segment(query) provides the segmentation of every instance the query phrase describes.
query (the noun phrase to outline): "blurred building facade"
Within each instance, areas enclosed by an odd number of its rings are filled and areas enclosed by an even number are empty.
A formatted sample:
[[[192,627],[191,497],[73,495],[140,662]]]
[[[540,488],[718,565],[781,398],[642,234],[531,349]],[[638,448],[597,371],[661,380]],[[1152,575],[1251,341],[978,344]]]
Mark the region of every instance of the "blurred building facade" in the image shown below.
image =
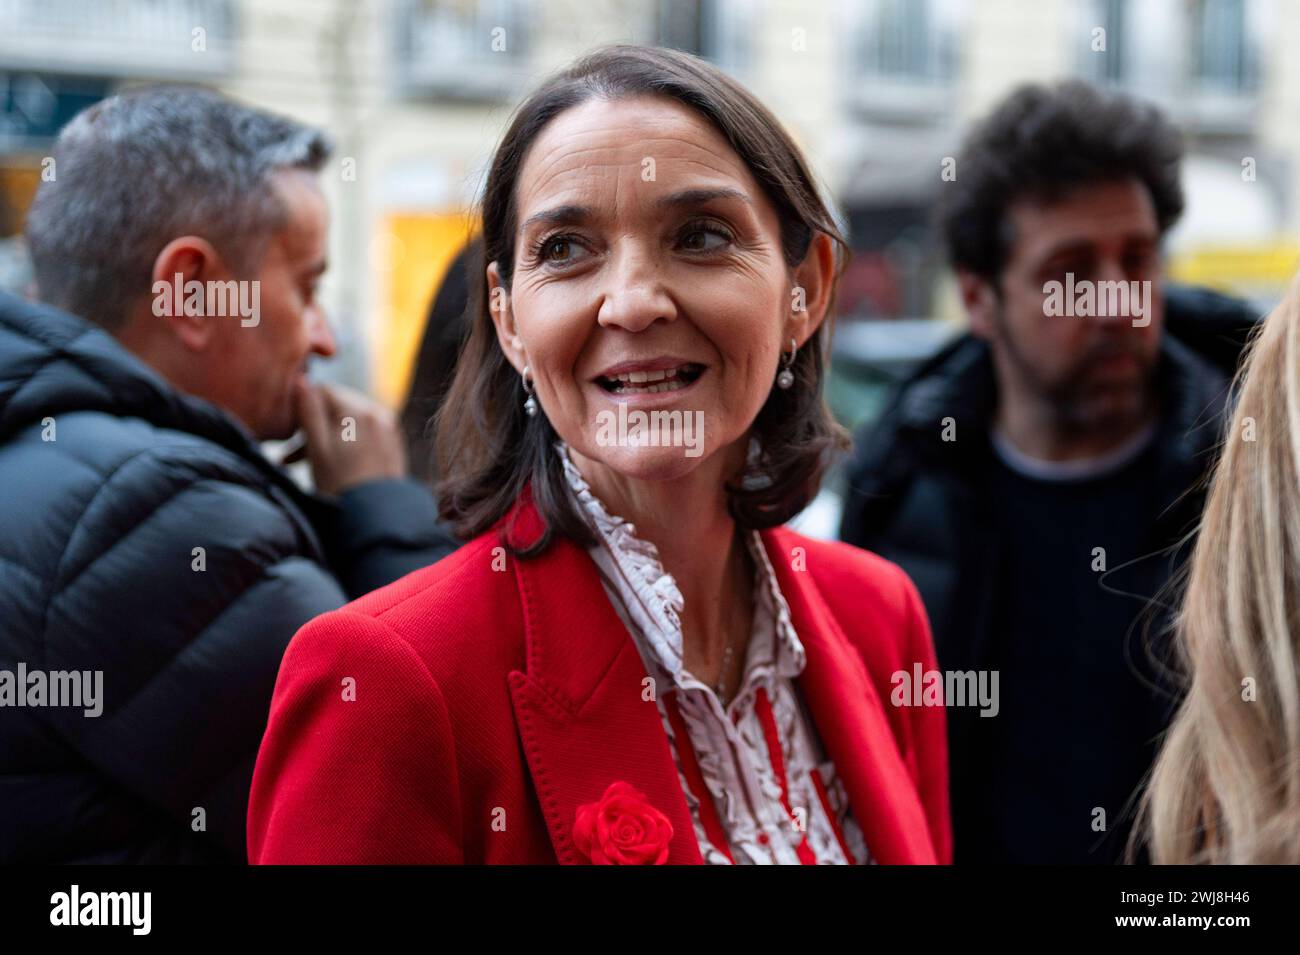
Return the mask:
[[[1171,239],[1171,267],[1180,276],[1275,299],[1300,252],[1300,61],[1288,56],[1288,41],[1300,41],[1300,4],[1283,0],[369,0],[0,0],[0,232],[17,232],[52,137],[74,111],[126,84],[160,81],[199,82],[329,129],[339,149],[322,179],[333,211],[331,271],[323,290],[346,346],[336,374],[398,401],[430,297],[446,265],[473,227],[472,210],[489,155],[515,103],[540,78],[592,46],[615,41],[664,44],[703,54],[747,84],[784,120],[807,152],[850,232],[856,255],[840,296],[843,318],[926,318],[955,314],[930,216],[945,157],[953,156],[966,125],[1019,82],[1081,76],[1150,97],[1172,112],[1188,134],[1188,215]]]

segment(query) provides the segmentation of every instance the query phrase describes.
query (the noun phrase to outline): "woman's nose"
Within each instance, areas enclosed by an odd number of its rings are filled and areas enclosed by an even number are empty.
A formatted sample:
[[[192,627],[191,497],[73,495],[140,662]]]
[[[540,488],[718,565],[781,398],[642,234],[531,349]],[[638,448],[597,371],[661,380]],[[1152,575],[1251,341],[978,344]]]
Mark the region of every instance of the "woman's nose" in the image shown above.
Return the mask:
[[[660,319],[671,321],[677,317],[676,305],[664,285],[653,262],[641,256],[627,256],[613,272],[604,292],[597,320],[602,326],[622,328],[629,331],[640,331]]]

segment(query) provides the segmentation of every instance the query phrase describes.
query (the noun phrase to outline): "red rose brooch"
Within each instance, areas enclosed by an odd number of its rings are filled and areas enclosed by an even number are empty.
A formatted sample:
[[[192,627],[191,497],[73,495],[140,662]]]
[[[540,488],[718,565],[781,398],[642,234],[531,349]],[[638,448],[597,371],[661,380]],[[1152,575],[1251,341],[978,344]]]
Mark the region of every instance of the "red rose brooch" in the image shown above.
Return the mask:
[[[577,810],[573,836],[577,850],[592,863],[599,865],[663,865],[667,861],[673,828],[668,818],[648,802],[643,794],[625,782],[618,781],[611,784],[597,802],[583,804]]]

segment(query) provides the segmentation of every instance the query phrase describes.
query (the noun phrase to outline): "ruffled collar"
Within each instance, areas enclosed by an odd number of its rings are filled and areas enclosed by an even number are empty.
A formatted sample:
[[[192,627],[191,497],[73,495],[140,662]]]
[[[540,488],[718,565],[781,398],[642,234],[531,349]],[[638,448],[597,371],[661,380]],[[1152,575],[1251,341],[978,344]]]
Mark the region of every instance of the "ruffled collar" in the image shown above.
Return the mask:
[[[571,460],[566,442],[558,441],[553,445],[562,462],[564,474],[587,522],[599,539],[595,549],[603,559],[596,563],[612,564],[624,586],[618,588],[627,612],[658,661],[676,683],[681,683],[683,670],[683,636],[680,617],[685,601],[672,575],[663,566],[655,544],[637,536],[635,525],[609,512]],[[767,657],[775,656],[775,668],[783,677],[796,675],[804,670],[805,653],[792,624],[788,609],[759,533],[751,530],[746,541],[756,568],[756,631],[760,608],[771,614],[779,652],[773,654],[770,647]],[[761,648],[751,646],[751,653]]]
[[[660,661],[675,679],[680,677],[683,662],[680,614],[684,605],[684,599],[674,579],[662,565],[655,544],[637,536],[634,525],[610,513],[595,495],[569,456],[567,444],[561,441],[554,446],[562,462],[566,479],[581,505],[587,520],[603,541],[607,553],[631,588],[638,606],[629,605],[626,609],[636,618],[649,618],[637,620]]]

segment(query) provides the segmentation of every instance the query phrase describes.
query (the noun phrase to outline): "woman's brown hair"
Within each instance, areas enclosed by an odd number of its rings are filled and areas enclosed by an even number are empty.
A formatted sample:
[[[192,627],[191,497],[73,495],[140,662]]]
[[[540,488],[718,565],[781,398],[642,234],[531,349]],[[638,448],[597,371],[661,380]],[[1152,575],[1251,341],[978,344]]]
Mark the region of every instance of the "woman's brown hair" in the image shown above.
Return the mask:
[[[847,247],[796,145],[772,114],[740,85],[698,57],[671,50],[618,45],[597,49],[546,81],[516,112],[493,158],[482,202],[483,264],[498,262],[503,285],[509,290],[514,267],[516,222],[515,187],[527,150],[549,122],[567,109],[594,98],[616,99],[642,95],[671,98],[704,117],[724,135],[755,177],[780,219],[783,258],[790,269],[803,262],[816,232],[827,234],[838,246],[836,279],[843,268]],[[436,419],[440,515],[463,540],[482,534],[507,514],[531,480],[532,498],[548,530],[519,554],[526,557],[544,550],[555,531],[587,545],[592,536],[569,498],[561,463],[552,446],[559,438],[543,412],[530,418],[523,409],[525,394],[520,376],[500,349],[489,308],[486,277],[481,269],[473,284],[470,306],[471,329],[452,384]],[[802,510],[815,494],[830,451],[847,446],[847,435],[833,420],[821,395],[830,325],[829,318],[799,351],[792,368],[796,380],[789,390],[774,388],[753,424],[761,451],[728,486],[729,511],[741,527],[759,529],[779,525]]]

